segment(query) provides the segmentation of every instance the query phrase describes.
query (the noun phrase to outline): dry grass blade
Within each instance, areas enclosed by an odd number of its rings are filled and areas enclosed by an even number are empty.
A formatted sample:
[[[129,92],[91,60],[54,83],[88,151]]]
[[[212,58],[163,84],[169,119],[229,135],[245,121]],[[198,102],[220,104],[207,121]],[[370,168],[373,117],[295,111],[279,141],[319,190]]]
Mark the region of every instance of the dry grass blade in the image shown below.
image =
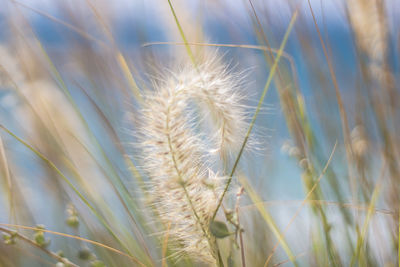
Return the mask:
[[[268,211],[264,207],[260,198],[258,195],[250,185],[247,181],[246,179],[240,179],[239,181],[243,187],[244,187],[246,192],[262,216],[264,220],[268,225],[271,230],[277,239],[278,240],[278,244],[281,244],[285,252],[288,256],[291,262],[296,266],[294,254],[292,252],[282,233],[280,231],[274,220]]]
[[[336,150],[337,145],[337,141],[333,148],[330,156],[327,162],[320,175],[309,192],[307,194],[300,206],[296,211],[296,212],[287,225],[284,230],[283,233],[284,234],[286,233],[288,229],[294,221],[299,214],[301,210],[304,206],[309,197],[310,197],[316,188],[318,187],[319,183],[323,177],[331,161]],[[279,239],[278,241],[274,246],[264,265],[264,267],[268,266],[268,264],[279,245]]]
[[[121,1],[77,0],[40,3],[36,1],[6,0],[0,10],[0,239],[3,233],[4,243],[0,242],[0,266],[42,265],[171,266],[329,266],[373,266],[400,262],[400,139],[399,49],[395,28],[397,5],[390,0],[304,1],[267,1],[243,0],[233,4],[229,1],[202,1],[164,0],[155,5],[135,0],[123,5]],[[40,229],[41,223],[61,232]],[[246,191],[246,200],[240,199]]]
[[[272,48],[267,46],[254,45],[248,44],[240,44],[210,43],[188,42],[187,45],[192,46],[216,47],[238,48],[247,49],[251,49],[264,51],[268,51],[268,52],[277,54],[279,53],[279,49]],[[293,78],[297,88],[298,86],[298,77],[293,58],[291,55],[284,51],[281,51],[281,56],[289,61],[291,69],[292,72],[294,77]],[[142,47],[147,47],[157,45],[186,45],[186,43],[176,42],[148,42],[142,44]]]
[[[26,142],[17,136],[12,132],[8,129],[2,125],[0,125],[0,128],[6,132],[31,151],[47,164],[59,174],[60,176],[77,195],[92,212],[100,222],[122,247],[130,254],[129,250],[127,247],[114,232],[105,220],[92,205],[87,199],[72,183],[57,167],[57,166],[44,155]]]
[[[277,70],[278,64],[284,48],[286,44],[290,33],[292,29],[297,18],[298,11],[296,10],[293,14],[291,20],[287,29],[284,36],[273,65],[271,69],[266,83],[264,89],[260,98],[255,112],[250,123],[250,125],[247,132],[240,150],[233,166],[232,170],[230,174],[224,190],[220,198],[216,209],[211,219],[215,219],[220,206],[229,187],[243,152],[255,123],[257,117],[261,109],[265,97],[267,93],[271,83],[276,70]]]
[[[88,40],[93,41],[107,48],[112,47],[107,43],[94,37],[88,33],[71,24],[57,18],[45,12],[41,11],[23,3],[14,0],[10,0],[10,1],[36,13],[49,19],[54,22],[59,24],[75,32]],[[138,86],[134,78],[125,58],[120,51],[117,50],[115,57],[119,65],[129,84],[133,94],[140,103],[142,101],[142,97]],[[115,48],[116,44],[109,30],[105,27],[103,27],[105,31],[107,36]],[[89,6],[93,9],[99,22],[103,21],[94,8],[95,7],[88,2]],[[104,23],[101,24],[104,25]]]
[[[359,205],[347,202],[340,202],[324,200],[318,200],[313,199],[309,200],[306,200],[305,204],[316,205],[321,205],[341,207],[348,208],[360,211],[368,211],[370,207],[363,205]],[[268,206],[282,206],[302,204],[304,201],[304,199],[300,200],[296,200],[280,201],[266,201],[262,202],[263,205]],[[373,212],[384,215],[392,216],[396,215],[394,211],[383,209],[378,209],[374,208]],[[249,205],[243,206],[240,208],[245,210],[248,209],[255,208],[255,204],[251,204]]]
[[[121,255],[127,257],[133,261],[141,266],[147,266],[142,263],[136,258],[123,252],[119,250],[96,241],[91,240],[77,236],[63,233],[44,229],[39,228],[20,225],[3,223],[0,223],[1,226],[9,227],[14,228],[24,229],[36,231],[40,231],[55,235],[61,236],[78,240],[98,246],[106,249]]]
[[[384,161],[381,168],[380,175],[373,191],[364,222],[363,227],[362,225],[361,233],[358,237],[357,242],[356,249],[352,257],[351,261],[350,266],[354,266],[355,263],[356,265],[356,261],[361,262],[362,247],[367,234],[368,226],[374,212],[376,203],[380,194],[381,189],[383,180],[384,176],[385,178],[386,165],[386,161]]]
[[[122,54],[122,53],[118,51],[116,57],[119,64],[122,70],[130,85],[130,87],[134,95],[139,102],[143,102],[143,98],[140,92],[140,90],[136,82],[125,58]]]
[[[353,197],[355,197],[356,187],[356,182],[352,170],[353,157],[352,154],[353,154],[350,141],[350,133],[348,120],[345,108],[344,106],[337,79],[332,62],[330,58],[325,44],[323,40],[322,35],[319,28],[312,8],[310,0],[308,0],[309,9],[312,15],[313,20],[323,51],[325,57],[328,65],[329,71],[335,90],[336,97],[341,119],[342,129],[345,144],[347,163],[348,161],[348,169],[351,189],[352,191]]]
[[[272,266],[273,267],[277,267],[290,262],[290,261],[288,258],[287,260],[280,262]],[[296,259],[302,257],[306,255],[306,252],[301,253],[296,255],[295,256]]]
[[[8,229],[1,227],[0,228],[0,232],[3,232],[8,234],[13,235],[34,247],[35,247],[42,251],[51,257],[67,265],[68,266],[75,267],[79,267],[79,266],[71,262],[67,259],[56,254],[57,253],[52,252],[28,238],[23,235],[19,233],[16,233]],[[40,231],[44,231],[42,229],[36,228],[36,230]],[[10,227],[11,225],[4,224],[0,224],[6,226]]]
[[[242,186],[237,193],[237,198],[235,208],[237,219],[238,228],[239,234],[240,247],[241,255],[241,259],[242,267],[246,267],[246,262],[244,245],[243,236],[243,232],[240,225],[240,199],[242,194],[243,194],[244,189]]]
[[[13,219],[14,208],[13,193],[13,186],[10,174],[10,171],[6,155],[5,151],[2,137],[0,135],[0,159],[6,180],[7,187],[9,196],[10,214],[10,219]]]
[[[92,4],[90,0],[86,0],[86,4],[87,3],[94,14],[99,24],[103,30],[109,40],[113,45],[113,49],[115,50],[115,56],[118,63],[123,73],[129,84],[131,90],[137,101],[141,102],[142,100],[142,96],[139,88],[135,80],[127,62],[125,58],[119,49],[111,31],[110,31],[109,27],[101,16],[96,7]]]
[[[84,31],[73,25],[57,18],[45,12],[41,11],[26,4],[18,1],[13,0],[9,0],[12,2],[40,15],[47,18],[52,21],[59,24],[64,26],[69,29],[75,32],[85,38],[91,41],[93,41],[103,46],[107,47],[109,45],[102,41],[102,40],[98,39]]]
[[[165,236],[162,247],[162,267],[163,267],[167,266],[166,257],[167,250],[168,246],[168,242],[169,234],[171,226],[171,223],[169,223],[167,228]]]

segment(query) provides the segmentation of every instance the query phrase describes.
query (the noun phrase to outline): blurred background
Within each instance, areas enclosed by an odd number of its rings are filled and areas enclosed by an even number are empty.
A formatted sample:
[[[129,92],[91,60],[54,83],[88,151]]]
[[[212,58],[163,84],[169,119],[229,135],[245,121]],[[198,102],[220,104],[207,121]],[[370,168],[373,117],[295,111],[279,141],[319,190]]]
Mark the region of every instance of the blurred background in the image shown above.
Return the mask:
[[[80,1],[0,0],[0,230],[5,241],[0,245],[0,266],[63,266],[62,256],[79,266],[190,266],[203,266],[194,259],[166,260],[163,239],[158,234],[164,227],[157,224],[145,202],[142,187],[148,178],[141,169],[134,143],[141,95],[153,88],[153,77],[183,61],[189,61],[188,48],[195,55],[205,50],[216,50],[235,72],[245,74],[242,91],[249,113],[253,114],[269,78],[273,77],[253,132],[258,147],[243,154],[225,205],[234,209],[237,189],[244,185],[245,192],[240,201],[239,213],[244,242],[243,248],[248,266],[298,265],[303,266],[395,266],[399,264],[400,150],[400,100],[399,96],[400,2],[395,0],[300,1],[222,0],[203,1],[187,0]],[[233,236],[219,241],[226,266],[241,266],[240,250]],[[40,227],[49,230],[90,239],[101,244],[92,244],[82,240],[41,231]],[[107,249],[102,244],[117,249],[120,253]],[[279,58],[278,69],[271,68]],[[282,57],[278,51],[284,42]]]

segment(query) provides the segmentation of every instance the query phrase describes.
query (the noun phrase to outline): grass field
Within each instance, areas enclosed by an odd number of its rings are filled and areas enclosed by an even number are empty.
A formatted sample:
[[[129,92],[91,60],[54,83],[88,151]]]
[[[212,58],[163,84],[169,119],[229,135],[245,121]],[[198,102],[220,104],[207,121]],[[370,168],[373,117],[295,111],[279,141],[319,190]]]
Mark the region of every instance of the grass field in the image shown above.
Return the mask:
[[[216,1],[154,0],[80,1],[0,0],[0,229],[3,239],[0,245],[0,267],[25,266],[249,266],[400,266],[400,102],[399,77],[400,4],[395,0],[296,0],[220,0]]]

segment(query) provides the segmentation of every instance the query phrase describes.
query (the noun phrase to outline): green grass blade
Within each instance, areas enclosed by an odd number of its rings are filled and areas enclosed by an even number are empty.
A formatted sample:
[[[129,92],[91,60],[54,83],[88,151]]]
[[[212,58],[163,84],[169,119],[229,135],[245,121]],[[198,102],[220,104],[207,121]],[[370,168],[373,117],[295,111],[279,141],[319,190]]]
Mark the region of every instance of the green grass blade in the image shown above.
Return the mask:
[[[249,127],[245,136],[244,140],[229,177],[223,192],[220,198],[215,211],[212,218],[215,219],[217,213],[222,203],[224,197],[229,187],[237,167],[242,154],[249,138],[251,132],[253,128],[257,117],[260,111],[266,95],[278,66],[278,63],[282,55],[282,53],[287,42],[290,33],[292,29],[297,18],[298,11],[296,10],[292,16],[291,20],[288,27],[286,31],[282,42],[279,49],[273,65],[270,72],[266,83],[264,89],[260,98],[255,112],[253,116]]]
[[[240,179],[240,181],[239,181],[242,185],[257,209],[260,213],[265,221],[268,225],[280,244],[282,245],[282,247],[292,263],[296,266],[295,257],[290,248],[283,235],[280,231],[278,227],[270,214],[265,208],[262,200],[247,181],[246,179]]]
[[[178,28],[180,34],[183,40],[189,57],[195,67],[197,67],[197,65],[193,54],[189,44],[184,33],[180,23],[174,9],[170,0],[168,0],[169,5],[175,21]]]
[[[88,208],[89,208],[99,221],[113,237],[126,251],[129,255],[133,256],[130,251],[125,244],[121,241],[108,224],[105,220],[90,203],[86,198],[58,168],[55,164],[44,155],[26,142],[20,138],[4,126],[0,124],[0,128],[2,129],[19,142],[31,151],[36,155],[56,172],[67,184],[76,194]]]

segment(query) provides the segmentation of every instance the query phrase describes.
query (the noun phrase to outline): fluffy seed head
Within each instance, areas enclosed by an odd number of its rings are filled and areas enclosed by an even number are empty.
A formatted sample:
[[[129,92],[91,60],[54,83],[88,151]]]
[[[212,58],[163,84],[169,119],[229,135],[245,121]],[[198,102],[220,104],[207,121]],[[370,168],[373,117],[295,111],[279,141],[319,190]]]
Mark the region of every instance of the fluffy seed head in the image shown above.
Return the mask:
[[[210,168],[210,155],[216,150],[227,152],[237,149],[237,144],[243,141],[244,133],[247,128],[244,107],[240,104],[241,98],[238,92],[238,83],[236,78],[225,69],[220,60],[212,60],[196,67],[190,65],[171,75],[163,83],[156,85],[155,92],[146,97],[142,115],[140,131],[141,139],[139,143],[143,154],[143,165],[149,176],[148,192],[151,197],[151,202],[165,224],[170,226],[169,235],[177,244],[177,254],[185,253],[200,261],[211,263],[216,263],[213,245],[214,238],[209,231],[211,219],[223,189],[223,178],[213,172]],[[211,137],[215,146],[211,148],[205,144],[203,136],[197,130],[199,120],[203,119],[204,115],[211,115],[216,135]],[[197,112],[199,107],[202,112]]]
[[[381,62],[386,53],[387,47],[386,39],[388,34],[386,25],[378,9],[378,5],[376,1],[362,0],[349,0],[348,2],[350,21],[356,37],[358,44],[362,51],[366,53],[373,62]]]
[[[218,57],[214,57],[212,60],[208,60],[203,64],[197,68],[189,66],[185,68],[178,74],[177,78],[185,83],[189,94],[197,100],[202,108],[203,116],[209,116],[213,123],[212,127],[215,132],[214,138],[218,150],[222,152],[233,152],[238,150],[244,138],[248,126],[245,108],[242,103],[243,98],[239,90],[240,86],[240,81],[241,73],[234,74],[229,72],[226,65],[224,65]]]

